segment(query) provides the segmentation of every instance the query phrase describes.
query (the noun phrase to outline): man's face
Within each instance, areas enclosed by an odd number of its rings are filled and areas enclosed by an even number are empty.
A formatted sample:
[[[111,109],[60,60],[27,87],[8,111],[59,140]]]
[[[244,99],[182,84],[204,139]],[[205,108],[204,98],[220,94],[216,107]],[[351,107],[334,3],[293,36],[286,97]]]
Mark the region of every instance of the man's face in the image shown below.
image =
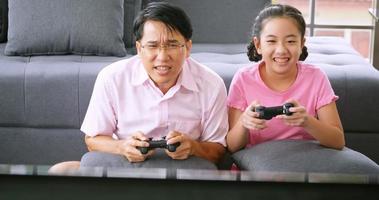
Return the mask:
[[[187,41],[178,31],[170,31],[161,21],[145,21],[143,32],[143,36],[140,41],[136,42],[137,51],[148,74],[150,78],[161,91],[165,93],[173,86],[174,86],[181,71],[185,59],[189,57],[192,44],[191,40]]]

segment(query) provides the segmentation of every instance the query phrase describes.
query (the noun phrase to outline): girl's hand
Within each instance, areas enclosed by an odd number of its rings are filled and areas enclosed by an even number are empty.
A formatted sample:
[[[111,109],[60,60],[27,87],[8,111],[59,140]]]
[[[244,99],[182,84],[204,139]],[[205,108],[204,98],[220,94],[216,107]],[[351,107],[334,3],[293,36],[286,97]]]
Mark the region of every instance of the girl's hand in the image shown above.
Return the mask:
[[[253,101],[246,109],[241,116],[240,119],[241,122],[244,127],[250,130],[261,130],[267,127],[265,122],[267,121],[263,119],[258,119],[259,115],[258,113],[253,111],[255,107],[259,106],[259,105],[258,101]]]
[[[306,123],[308,118],[308,114],[305,107],[299,104],[300,103],[294,100],[290,100],[286,102],[289,103],[293,103],[294,105],[294,107],[292,107],[288,110],[293,114],[289,116],[285,115],[278,115],[277,118],[279,118],[283,120],[286,125],[291,126],[297,126],[304,127]]]

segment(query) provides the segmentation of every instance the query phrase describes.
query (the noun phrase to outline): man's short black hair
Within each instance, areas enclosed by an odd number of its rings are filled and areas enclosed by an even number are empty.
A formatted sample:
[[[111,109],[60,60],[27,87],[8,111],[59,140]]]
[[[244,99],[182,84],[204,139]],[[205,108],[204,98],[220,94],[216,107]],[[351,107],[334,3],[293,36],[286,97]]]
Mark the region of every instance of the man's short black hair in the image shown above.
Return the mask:
[[[140,12],[134,21],[133,30],[135,36],[137,41],[141,40],[143,36],[143,30],[145,22],[149,20],[159,21],[165,24],[170,30],[174,31],[178,31],[186,40],[190,40],[192,36],[192,26],[189,18],[184,11],[180,8],[176,6],[171,5],[166,2],[152,2],[147,5],[147,7]]]

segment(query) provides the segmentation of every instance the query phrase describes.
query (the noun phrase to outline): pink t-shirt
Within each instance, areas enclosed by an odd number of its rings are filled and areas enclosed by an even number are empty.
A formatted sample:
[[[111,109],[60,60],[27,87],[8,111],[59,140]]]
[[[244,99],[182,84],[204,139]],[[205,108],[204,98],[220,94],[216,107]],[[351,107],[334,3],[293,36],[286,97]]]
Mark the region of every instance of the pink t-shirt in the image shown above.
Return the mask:
[[[160,138],[167,135],[168,132],[174,130],[189,135],[192,139],[201,141],[216,142],[226,146],[225,137],[228,130],[226,99],[227,92],[222,79],[214,72],[190,58],[186,59],[181,73],[176,84],[165,95],[157,88],[149,77],[138,56],[134,57],[116,62],[104,68],[98,75],[88,109],[81,128],[81,131],[90,136],[103,135],[112,136],[114,133],[118,138],[123,139],[127,138],[131,134],[137,131],[141,131],[149,137],[156,138]]]
[[[335,95],[327,76],[320,69],[308,64],[298,62],[298,73],[295,81],[286,91],[282,92],[274,91],[265,85],[259,73],[259,65],[260,63],[240,69],[235,75],[231,84],[227,102],[228,106],[244,111],[251,102],[255,100],[259,101],[260,105],[268,107],[283,105],[287,100],[292,99],[297,100],[301,105],[305,107],[308,113],[313,116],[317,116],[317,110],[323,106],[337,100],[339,98]],[[250,130],[250,140],[248,146],[250,146],[271,140],[290,139],[314,139],[311,135],[306,132],[302,127],[292,127],[285,125],[281,119],[274,118],[266,121],[267,128],[259,131],[254,130]]]

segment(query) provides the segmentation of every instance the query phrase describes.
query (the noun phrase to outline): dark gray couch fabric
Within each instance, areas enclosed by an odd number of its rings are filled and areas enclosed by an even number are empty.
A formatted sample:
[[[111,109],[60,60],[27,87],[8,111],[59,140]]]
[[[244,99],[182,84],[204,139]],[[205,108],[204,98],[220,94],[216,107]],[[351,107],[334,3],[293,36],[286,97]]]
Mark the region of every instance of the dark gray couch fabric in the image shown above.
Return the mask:
[[[266,0],[261,0],[252,2],[251,0],[238,0],[238,2],[227,0],[220,0],[216,1],[212,0],[156,0],[145,0],[146,3],[151,2],[158,2],[165,1],[184,9],[191,20],[194,31],[192,40],[196,43],[207,43],[218,44],[233,43],[231,44],[240,43],[246,43],[249,39],[252,23],[255,17],[264,6],[269,4],[272,1]]]
[[[131,53],[122,58],[116,57],[82,56],[77,55],[10,57],[3,54],[6,43],[0,43],[0,163],[25,164],[53,164],[61,161],[74,160],[80,160],[81,156],[87,151],[83,139],[83,135],[79,129],[87,108],[94,82],[99,71],[107,65],[118,60],[130,57]],[[328,76],[336,93],[340,97],[337,104],[345,131],[348,148],[361,152],[379,164],[379,153],[377,145],[379,141],[379,126],[377,114],[379,110],[379,73],[346,42],[342,38],[328,37],[309,37],[306,43],[309,50],[309,56],[304,62],[315,64],[324,70]],[[246,54],[246,41],[236,41],[220,33],[225,42],[200,41],[194,42],[192,57],[208,66],[220,75],[228,88],[235,71],[249,64]],[[126,18],[131,19],[138,11],[134,9],[141,6],[135,3],[142,0],[125,0],[126,9],[130,9],[129,14]],[[220,15],[228,16],[240,11],[231,11],[227,13],[219,11]],[[131,51],[133,44],[133,40],[126,40],[126,45]],[[131,30],[127,29],[124,37],[131,39]],[[259,1],[241,1],[250,6]],[[215,11],[224,4],[216,4]],[[203,28],[198,32],[209,30]],[[197,20],[202,20],[195,17],[193,23]],[[125,20],[126,24],[133,20]],[[125,27],[131,27],[130,23]]]
[[[13,0],[9,2],[9,12],[8,42],[5,49],[5,55],[18,55],[22,56],[37,55],[54,55],[71,54],[88,55],[111,56],[117,56],[122,57],[126,55],[125,45],[123,41],[124,31],[124,0],[110,0],[106,1],[98,0],[36,0],[32,1],[18,0]]]
[[[233,154],[233,157],[237,165],[243,170],[247,170],[255,172],[261,171],[282,172],[304,172],[333,173],[348,174],[352,173],[359,174],[379,174],[379,166],[364,155],[358,152],[345,147],[341,150],[337,150],[329,148],[323,147],[316,141],[290,140],[278,140],[259,144],[253,147],[239,151]]]
[[[163,149],[157,149],[153,156],[143,162],[132,163],[128,161],[125,157],[120,155],[101,152],[97,152],[93,151],[86,153],[82,158],[80,162],[81,167],[99,167],[126,168],[157,168],[180,169],[200,169],[215,170],[217,169],[216,165],[209,161],[202,158],[196,157],[191,157],[187,159],[183,160],[176,160],[172,159],[165,153]]]

